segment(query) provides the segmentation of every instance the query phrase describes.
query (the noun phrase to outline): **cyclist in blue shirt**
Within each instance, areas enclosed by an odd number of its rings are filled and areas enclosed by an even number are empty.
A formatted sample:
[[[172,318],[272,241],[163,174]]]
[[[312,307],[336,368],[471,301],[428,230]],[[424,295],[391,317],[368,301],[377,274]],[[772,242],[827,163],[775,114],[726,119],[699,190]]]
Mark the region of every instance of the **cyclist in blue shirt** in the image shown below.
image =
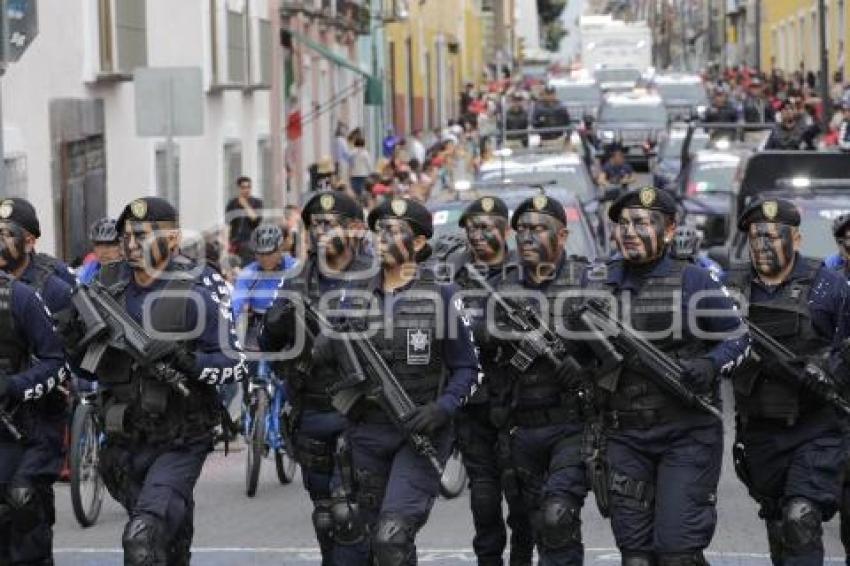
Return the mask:
[[[282,228],[274,224],[262,224],[255,229],[251,238],[256,260],[245,267],[236,279],[232,295],[232,312],[238,325],[247,312],[249,327],[253,320],[259,320],[272,304],[277,290],[284,276],[284,272],[295,266],[296,260],[283,251],[285,236]]]
[[[677,259],[685,260],[689,261],[713,274],[719,282],[725,282],[726,274],[720,265],[700,250],[701,237],[697,230],[689,226],[679,226],[676,229],[672,242],[671,249],[671,256]]]
[[[94,280],[103,265],[117,261],[122,260],[122,253],[116,228],[116,220],[105,217],[97,220],[91,225],[89,235],[93,248],[95,259],[84,264],[80,269],[78,275],[79,283],[88,284]]]

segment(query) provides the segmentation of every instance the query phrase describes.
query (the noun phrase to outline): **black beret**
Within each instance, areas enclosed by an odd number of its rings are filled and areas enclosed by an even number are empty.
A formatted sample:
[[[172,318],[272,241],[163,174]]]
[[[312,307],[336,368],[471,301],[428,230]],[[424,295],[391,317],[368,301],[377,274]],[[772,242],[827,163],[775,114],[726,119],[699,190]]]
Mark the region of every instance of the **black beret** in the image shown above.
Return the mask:
[[[794,203],[786,199],[780,198],[759,198],[747,206],[738,219],[738,229],[741,231],[747,231],[753,222],[766,222],[783,224],[796,227],[800,225],[801,219],[799,210]]]
[[[608,217],[611,221],[617,222],[623,209],[628,208],[639,208],[658,211],[668,216],[675,216],[677,210],[676,205],[676,200],[669,191],[649,186],[627,192],[616,199],[609,209]]]
[[[28,201],[21,198],[14,197],[0,200],[0,221],[8,221],[16,223],[22,228],[37,238],[41,236],[40,227],[36,212],[32,204]]]
[[[413,229],[416,235],[423,235],[429,238],[433,235],[433,225],[431,212],[422,204],[415,200],[397,197],[385,200],[381,204],[371,210],[367,219],[370,230],[375,230],[377,221],[386,218],[395,218],[407,221]]]
[[[544,194],[539,194],[522,201],[515,210],[511,219],[511,227],[515,229],[519,219],[522,214],[528,212],[535,212],[553,217],[563,223],[567,223],[565,210],[563,206],[559,201]]]
[[[116,222],[116,229],[120,235],[124,230],[124,225],[126,221],[145,222],[162,222],[171,221],[176,222],[180,219],[177,210],[166,200],[159,197],[142,197],[127,204],[119,216]]]
[[[458,225],[463,228],[466,220],[470,216],[482,215],[495,216],[501,217],[507,220],[509,216],[507,205],[503,200],[497,197],[488,196],[484,196],[472,202],[463,212],[459,219]]]
[[[305,225],[309,226],[310,219],[313,213],[322,214],[334,214],[353,219],[363,219],[363,209],[355,200],[343,192],[326,190],[315,193],[308,199],[303,208],[301,216]]]

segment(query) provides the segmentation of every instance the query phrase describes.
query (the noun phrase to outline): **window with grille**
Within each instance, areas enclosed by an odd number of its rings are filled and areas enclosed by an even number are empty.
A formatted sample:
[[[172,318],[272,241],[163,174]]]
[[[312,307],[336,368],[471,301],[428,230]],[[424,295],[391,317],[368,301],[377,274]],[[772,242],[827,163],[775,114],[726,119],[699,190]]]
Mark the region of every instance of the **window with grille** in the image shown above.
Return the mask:
[[[241,84],[246,83],[248,78],[247,74],[248,68],[248,46],[246,28],[246,19],[247,15],[245,11],[236,11],[229,9],[227,11],[227,55],[228,77],[229,82]]]

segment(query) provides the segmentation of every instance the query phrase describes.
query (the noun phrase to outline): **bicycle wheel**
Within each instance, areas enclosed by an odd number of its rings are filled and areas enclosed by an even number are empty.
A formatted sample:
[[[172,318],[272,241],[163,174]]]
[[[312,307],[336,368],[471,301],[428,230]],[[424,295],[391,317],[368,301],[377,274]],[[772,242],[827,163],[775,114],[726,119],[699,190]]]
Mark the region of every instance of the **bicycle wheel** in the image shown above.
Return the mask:
[[[295,476],[297,465],[296,461],[288,452],[285,447],[275,451],[275,459],[277,474],[280,483],[284,485],[291,483]]]
[[[253,498],[256,494],[262,461],[266,447],[265,443],[266,431],[266,417],[268,410],[268,395],[265,389],[259,387],[252,393],[255,397],[253,405],[250,409],[252,413],[250,428],[247,435],[248,445],[246,451],[246,495]]]
[[[443,497],[450,499],[455,498],[463,492],[467,481],[467,473],[461,455],[459,448],[455,446],[446,463],[444,471],[440,481],[440,492]]]
[[[74,515],[79,524],[83,527],[88,527],[95,524],[100,513],[103,497],[103,484],[98,468],[100,441],[100,431],[96,419],[94,407],[90,404],[80,403],[75,409],[72,425],[70,447],[70,491]]]

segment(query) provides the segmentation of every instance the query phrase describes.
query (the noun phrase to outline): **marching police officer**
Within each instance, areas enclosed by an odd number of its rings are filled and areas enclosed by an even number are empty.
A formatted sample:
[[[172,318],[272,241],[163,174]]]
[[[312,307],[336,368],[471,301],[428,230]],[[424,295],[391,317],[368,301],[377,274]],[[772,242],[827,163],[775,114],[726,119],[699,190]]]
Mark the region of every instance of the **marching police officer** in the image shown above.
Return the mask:
[[[612,529],[625,566],[685,566],[706,564],[703,552],[713,537],[716,520],[716,491],[721,469],[723,424],[716,417],[686,406],[659,386],[640,361],[626,355],[614,385],[600,392],[600,409],[607,432],[607,460],[610,471],[609,495]],[[649,187],[624,194],[612,204],[608,215],[615,225],[615,241],[622,257],[588,273],[588,288],[607,293],[618,302],[619,316],[664,353],[679,361],[684,370],[684,385],[693,392],[719,403],[719,376],[730,371],[747,352],[748,336],[738,331],[740,323],[735,308],[713,274],[694,265],[673,259],[667,251],[675,231],[675,201],[668,192]],[[714,309],[715,317],[692,312],[696,325],[690,324],[689,309]],[[708,338],[727,335],[712,348]],[[715,312],[728,312],[730,316],[718,316]]]
[[[42,286],[47,274],[53,274],[72,288],[77,284],[76,277],[69,267],[62,261],[50,255],[34,251],[36,244],[41,235],[40,226],[35,209],[31,203],[23,198],[14,197],[0,200],[0,210],[9,210],[13,221],[19,224],[23,231],[24,250],[26,257],[25,261],[28,265],[32,262],[34,268],[37,272],[37,290],[45,296]],[[45,302],[50,306],[49,300],[45,297]]]
[[[478,369],[471,333],[454,300],[454,285],[438,285],[434,273],[421,263],[430,252],[427,241],[433,230],[431,213],[417,201],[394,198],[384,202],[370,212],[367,220],[376,237],[376,248],[382,269],[366,286],[372,296],[363,298],[367,308],[358,307],[350,317],[353,324],[367,325],[372,343],[417,407],[406,423],[406,432],[401,431],[391,420],[378,401],[368,394],[352,410],[346,435],[351,447],[356,478],[358,507],[370,538],[375,562],[380,566],[404,566],[416,564],[415,535],[427,520],[440,486],[440,474],[430,460],[414,448],[406,433],[427,435],[436,449],[438,462],[445,463],[451,444],[451,419],[470,394],[477,379]],[[369,564],[369,540],[348,549],[337,563],[353,566]]]
[[[220,332],[220,325],[231,326],[221,306],[206,287],[173,258],[181,240],[178,213],[164,198],[144,197],[127,204],[116,223],[121,239],[125,260],[104,266],[96,280],[136,322],[155,339],[167,332],[168,340],[177,343],[177,351],[163,359],[121,368],[101,363],[95,371],[99,385],[98,411],[105,425],[106,439],[100,455],[100,470],[107,489],[128,511],[129,519],[122,536],[125,565],[189,564],[193,525],[193,491],[205,460],[213,445],[213,430],[220,416],[215,386],[241,380],[246,373],[244,357],[239,351],[234,332]],[[65,344],[73,348],[81,334],[92,330],[66,324]],[[220,336],[229,336],[230,344],[222,343]]]
[[[477,277],[483,277],[495,287],[515,260],[507,248],[508,208],[504,201],[496,197],[486,196],[473,201],[463,212],[458,225],[465,230],[467,245],[447,264],[457,268],[454,274],[455,283],[463,290],[480,291],[465,298],[465,311],[475,319],[473,327],[484,377],[482,385],[456,417],[457,437],[470,482],[470,502],[475,530],[473,545],[480,566],[501,566],[507,539],[502,507],[503,493],[508,505],[507,523],[511,530],[510,561],[511,566],[531,565],[534,542],[529,519],[518,489],[509,446],[510,438],[502,421],[510,400],[511,384],[494,360],[497,352],[485,346],[486,329],[478,325],[486,319],[485,310],[487,293],[477,284]]]
[[[511,410],[498,424],[509,431],[511,452],[522,497],[529,514],[533,535],[540,557],[540,564],[546,566],[582,564],[584,552],[581,533],[581,509],[588,490],[582,454],[582,441],[585,424],[579,390],[581,377],[567,363],[557,364],[544,357],[537,359],[529,352],[522,352],[522,343],[510,331],[518,332],[519,328],[503,328],[502,314],[497,311],[495,322],[505,334],[500,339],[495,333],[481,342],[486,351],[495,342],[502,352],[498,362],[500,370],[513,385],[508,406]],[[516,233],[517,254],[522,268],[508,272],[498,285],[497,292],[508,302],[524,304],[545,314],[542,322],[551,329],[562,328],[564,319],[580,290],[586,263],[583,259],[566,256],[565,251],[569,232],[564,207],[555,199],[542,194],[523,201],[514,213],[510,224]],[[536,295],[537,299],[529,300],[528,294]]]
[[[36,239],[40,236],[39,223],[34,209],[28,201],[17,197],[0,201],[0,223],[10,234],[10,238],[3,252],[6,257],[5,271],[31,287],[39,293],[52,313],[57,313],[69,306],[71,293],[76,282],[74,276],[56,260],[44,254],[37,254],[33,252]]]
[[[346,419],[331,405],[331,389],[344,379],[334,358],[322,344],[320,329],[311,327],[310,332],[316,337],[301,355],[286,362],[279,362],[276,367],[285,378],[289,402],[293,409],[286,425],[294,436],[295,457],[301,466],[306,488],[314,505],[312,519],[322,554],[322,565],[343,564],[334,560],[334,544],[347,545],[361,544],[366,538],[361,523],[348,515],[348,493],[333,493],[338,486],[332,481],[339,466],[337,460],[338,441],[346,426]],[[303,297],[317,308],[322,296],[331,300],[326,308],[337,309],[344,300],[345,290],[359,289],[371,272],[372,257],[359,252],[361,241],[366,232],[362,209],[352,198],[340,192],[325,191],[313,194],[303,208],[302,219],[308,231],[310,242],[309,255],[283,281],[279,297],[267,313],[261,333],[261,344],[267,352],[295,346],[295,310],[290,303]]]
[[[775,564],[813,565],[823,563],[822,523],[834,515],[838,507],[845,456],[841,425],[836,411],[811,392],[775,376],[778,370],[756,344],[755,351],[763,357],[759,363],[747,363],[737,371],[734,382],[738,430],[736,466],[751,495],[761,506],[759,514],[766,522],[771,557]],[[741,289],[749,304],[749,317],[752,322],[806,362],[806,381],[818,376],[828,382],[821,369],[838,367],[827,355],[848,336],[848,290],[844,278],[817,262],[804,259],[799,253],[801,239],[799,211],[791,201],[779,198],[757,199],[742,212],[737,227],[748,235],[752,269],[742,276]]]
[[[840,215],[833,220],[832,227],[832,231],[837,247],[837,251],[824,258],[824,265],[829,268],[841,274],[846,279],[850,280],[850,248],[850,214],[844,214]]]
[[[7,224],[0,226],[0,563],[15,565],[52,565],[52,526],[54,522],[54,496],[52,485],[58,476],[62,461],[62,431],[55,426],[54,409],[46,404],[46,397],[67,377],[61,343],[54,332],[50,315],[37,293],[5,272],[11,256],[9,248],[16,245],[17,237]]]

